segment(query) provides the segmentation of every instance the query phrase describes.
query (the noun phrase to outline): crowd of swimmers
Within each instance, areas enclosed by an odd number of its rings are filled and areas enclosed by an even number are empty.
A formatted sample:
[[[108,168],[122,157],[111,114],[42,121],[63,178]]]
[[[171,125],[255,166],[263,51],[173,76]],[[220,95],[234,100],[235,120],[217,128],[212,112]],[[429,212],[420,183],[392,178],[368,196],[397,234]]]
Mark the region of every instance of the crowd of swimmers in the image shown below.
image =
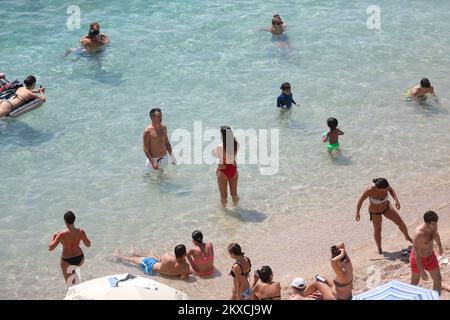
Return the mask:
[[[433,288],[441,293],[442,280],[436,255],[433,250],[434,243],[438,245],[439,255],[443,256],[443,249],[437,229],[438,215],[432,211],[425,213],[423,224],[417,227],[412,238],[409,235],[406,225],[397,211],[400,210],[400,203],[394,190],[384,178],[373,179],[373,184],[364,191],[357,204],[356,221],[360,221],[360,210],[364,201],[369,198],[369,216],[373,224],[375,240],[379,254],[383,254],[381,239],[382,216],[396,223],[406,240],[413,244],[410,250],[411,276],[411,284],[418,284],[420,279],[427,280],[427,270],[433,279]],[[158,255],[133,251],[130,256],[124,256],[118,249],[114,253],[115,258],[139,267],[145,274],[152,275],[158,273],[186,279],[192,274],[207,278],[215,273],[213,246],[211,242],[204,242],[202,232],[197,230],[192,233],[193,248],[187,249],[182,243],[174,247],[174,254],[166,253]],[[335,275],[333,280],[318,275],[309,282],[301,278],[296,278],[291,282],[293,300],[311,299],[340,300],[352,299],[353,293],[353,266],[343,241],[331,247],[331,267]],[[229,256],[234,260],[229,274],[232,278],[233,286],[230,298],[237,300],[255,299],[270,300],[281,298],[281,284],[273,280],[273,272],[270,266],[263,266],[253,273],[253,283],[249,284],[252,267],[250,259],[245,255],[238,243],[232,243],[227,248]],[[216,146],[212,154],[219,160],[216,173],[221,205],[226,208],[229,188],[233,206],[237,206],[240,199],[237,192],[238,176],[236,160],[239,144],[229,126],[222,126],[220,130],[222,143]],[[162,122],[162,110],[154,107],[150,112],[151,123],[143,130],[143,148],[146,158],[146,166],[151,170],[161,170],[170,163],[176,165],[166,126]],[[84,262],[85,258],[79,242],[90,248],[91,243],[84,230],[75,227],[75,214],[69,210],[64,216],[67,230],[55,233],[49,245],[49,250],[53,250],[61,243],[63,247],[60,265],[66,282],[72,273],[67,271],[70,266],[80,267]],[[36,78],[30,74],[23,82],[25,86],[17,89],[11,98],[0,101],[0,118],[5,116],[28,101],[35,99],[46,100],[44,86],[36,90]],[[90,26],[88,34],[80,39],[80,47],[67,50],[64,56],[74,53],[79,54],[95,52],[109,44],[109,37],[100,31],[100,25],[94,21]],[[326,121],[330,131],[323,133],[322,141],[327,143],[329,153],[340,152],[339,137],[345,133],[338,128],[338,119],[330,118]],[[428,79],[423,78],[418,85],[408,90],[405,97],[421,102],[430,94],[438,102],[433,86]],[[277,97],[276,105],[282,113],[289,112],[293,105],[300,106],[294,99],[289,82],[283,82],[280,88],[283,92]],[[263,30],[272,33],[272,42],[290,44],[285,32],[286,25],[277,13],[272,19],[272,27]],[[0,92],[10,84],[4,73],[0,73]],[[395,202],[395,209],[390,202],[389,195]]]

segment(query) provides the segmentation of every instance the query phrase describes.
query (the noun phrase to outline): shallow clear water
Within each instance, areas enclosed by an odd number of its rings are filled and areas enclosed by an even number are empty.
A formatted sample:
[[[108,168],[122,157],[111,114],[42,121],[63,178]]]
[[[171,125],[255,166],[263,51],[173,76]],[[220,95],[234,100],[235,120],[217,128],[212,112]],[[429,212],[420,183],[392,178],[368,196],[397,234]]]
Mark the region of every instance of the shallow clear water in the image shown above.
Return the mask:
[[[376,176],[386,176],[397,189],[408,225],[421,213],[422,206],[449,200],[450,154],[449,108],[450,64],[450,1],[378,1],[381,11],[381,30],[368,30],[366,9],[373,1],[273,1],[269,4],[262,1],[131,1],[112,4],[108,1],[78,1],[81,11],[81,30],[69,31],[66,26],[67,8],[73,1],[4,1],[0,3],[0,19],[7,27],[0,30],[1,70],[12,79],[34,74],[47,89],[47,104],[13,121],[0,120],[0,162],[2,166],[0,189],[0,273],[0,298],[61,298],[64,294],[64,285],[59,268],[59,252],[48,253],[47,246],[53,232],[63,227],[62,215],[70,208],[77,214],[77,222],[91,237],[93,247],[85,251],[87,259],[81,273],[84,280],[114,272],[126,272],[134,269],[112,262],[111,253],[117,247],[127,250],[131,243],[158,253],[171,249],[179,242],[190,244],[190,233],[199,227],[216,246],[218,268],[224,277],[208,281],[200,279],[188,285],[167,279],[159,279],[189,292],[192,298],[211,297],[210,285],[224,284],[215,297],[225,297],[232,283],[225,275],[230,262],[224,248],[229,242],[240,241],[256,265],[273,264],[279,277],[288,278],[298,271],[291,265],[307,263],[300,259],[315,250],[328,255],[329,242],[343,239],[355,246],[372,241],[368,219],[359,225],[353,223],[354,208],[361,190]],[[171,169],[161,178],[149,177],[143,170],[142,131],[148,122],[148,110],[155,105],[161,105],[169,132],[181,127],[193,132],[194,121],[202,121],[205,128],[217,128],[225,123],[235,128],[280,129],[280,167],[277,175],[262,176],[257,165],[239,165],[240,208],[223,212],[219,207],[214,165],[182,165]],[[66,49],[74,46],[93,20],[100,22],[103,32],[111,37],[111,45],[98,56],[72,61],[74,57],[60,58]],[[422,76],[429,77],[441,101],[440,105],[425,107],[402,101],[404,89],[416,84]],[[341,139],[343,157],[335,162],[330,159],[321,140],[328,116],[336,116],[345,135]],[[270,33],[257,31],[268,26],[273,13],[280,13],[287,25],[293,51],[277,48],[270,40]],[[291,118],[281,119],[274,105],[283,81],[291,82],[294,96],[304,107],[294,109]],[[320,264],[320,255],[316,255],[307,264]],[[396,231],[391,224],[386,224],[386,235]],[[423,194],[438,194],[425,202]]]

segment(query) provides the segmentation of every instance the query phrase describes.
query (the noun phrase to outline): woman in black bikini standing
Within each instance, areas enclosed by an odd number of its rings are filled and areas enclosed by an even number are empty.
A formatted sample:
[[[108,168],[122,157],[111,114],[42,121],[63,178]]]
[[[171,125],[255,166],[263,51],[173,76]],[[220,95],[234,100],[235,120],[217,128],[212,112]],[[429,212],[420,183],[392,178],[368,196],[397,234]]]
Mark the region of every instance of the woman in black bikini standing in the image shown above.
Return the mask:
[[[408,233],[407,227],[398,212],[394,209],[389,200],[389,193],[395,201],[396,210],[400,210],[400,204],[396,194],[385,178],[377,178],[373,180],[374,185],[367,188],[361,196],[357,204],[357,212],[355,218],[358,223],[360,220],[360,210],[364,201],[369,198],[370,202],[369,207],[370,220],[372,221],[374,229],[374,236],[378,249],[379,254],[383,253],[381,242],[382,218],[383,214],[387,218],[395,223],[403,234],[406,240],[412,243],[412,240]]]
[[[76,266],[80,267],[84,262],[85,258],[82,250],[79,245],[82,240],[86,247],[90,247],[91,243],[83,229],[74,227],[75,217],[74,213],[71,211],[67,211],[64,216],[64,220],[68,230],[58,232],[54,234],[49,246],[49,251],[54,250],[60,242],[63,246],[60,265],[66,284],[69,286],[74,283],[67,283],[67,279],[75,272],[70,270],[69,266]]]
[[[240,245],[236,243],[233,243],[228,246],[228,251],[231,258],[235,260],[229,275],[233,277],[233,284],[232,295],[230,300],[248,300],[251,296],[252,292],[249,281],[249,275],[251,271],[251,262],[249,258],[244,256],[244,252],[242,252]]]
[[[17,89],[17,90],[13,97],[8,100],[2,101],[0,103],[0,118],[7,116],[13,110],[18,108],[29,101],[36,99],[41,99],[44,103],[46,99],[45,96],[45,88],[41,88],[37,91],[33,90],[36,84],[36,78],[31,75],[24,80],[25,88],[22,87]],[[40,93],[40,96],[35,95],[35,93]]]

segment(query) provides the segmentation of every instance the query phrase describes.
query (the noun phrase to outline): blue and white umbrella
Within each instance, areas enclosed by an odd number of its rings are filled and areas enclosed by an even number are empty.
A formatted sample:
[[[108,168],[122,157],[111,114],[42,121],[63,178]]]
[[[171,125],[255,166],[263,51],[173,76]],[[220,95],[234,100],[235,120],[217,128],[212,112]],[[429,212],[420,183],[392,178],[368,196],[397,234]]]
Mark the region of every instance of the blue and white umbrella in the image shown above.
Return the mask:
[[[360,294],[353,297],[353,300],[439,300],[439,295],[437,291],[427,289],[405,283],[398,281],[391,281],[381,286]]]

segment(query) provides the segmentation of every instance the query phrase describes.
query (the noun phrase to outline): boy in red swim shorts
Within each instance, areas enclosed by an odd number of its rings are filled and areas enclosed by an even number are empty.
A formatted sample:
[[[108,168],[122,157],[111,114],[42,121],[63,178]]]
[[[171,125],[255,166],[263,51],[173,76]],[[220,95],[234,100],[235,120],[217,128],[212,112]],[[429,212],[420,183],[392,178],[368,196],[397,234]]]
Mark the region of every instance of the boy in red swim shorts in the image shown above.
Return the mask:
[[[427,282],[428,278],[426,271],[429,272],[433,280],[433,290],[438,291],[439,295],[441,294],[442,284],[442,278],[438,261],[433,249],[434,247],[434,241],[438,245],[439,255],[443,256],[443,249],[438,231],[438,216],[434,211],[429,211],[424,214],[424,223],[417,227],[414,232],[413,243],[413,249],[411,250],[410,259],[412,273],[411,278],[411,284],[418,285],[421,279]]]

